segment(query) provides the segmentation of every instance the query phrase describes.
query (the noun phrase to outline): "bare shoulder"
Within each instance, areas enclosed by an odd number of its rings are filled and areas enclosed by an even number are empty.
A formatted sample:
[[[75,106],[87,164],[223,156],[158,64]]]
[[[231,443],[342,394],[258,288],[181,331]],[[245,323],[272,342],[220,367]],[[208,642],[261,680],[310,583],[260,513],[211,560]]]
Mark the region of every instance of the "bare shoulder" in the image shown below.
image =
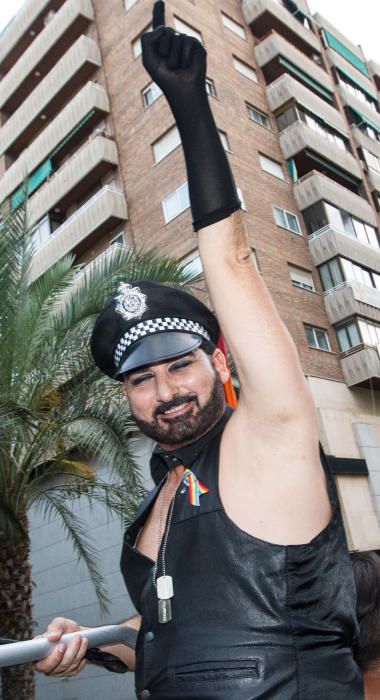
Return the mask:
[[[308,542],[327,525],[331,517],[331,510],[324,471],[320,461],[317,425],[312,416],[306,415],[287,420],[262,418],[259,411],[253,413],[239,407],[230,420],[223,434],[220,456],[219,483],[220,495],[227,514],[239,527],[255,537],[279,544],[300,544]]]

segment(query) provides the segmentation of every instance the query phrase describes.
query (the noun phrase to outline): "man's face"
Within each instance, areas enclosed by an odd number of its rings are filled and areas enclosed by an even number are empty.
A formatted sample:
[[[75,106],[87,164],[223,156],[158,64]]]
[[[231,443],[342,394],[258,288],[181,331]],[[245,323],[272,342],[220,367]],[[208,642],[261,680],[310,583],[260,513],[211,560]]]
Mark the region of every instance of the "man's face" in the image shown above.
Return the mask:
[[[144,434],[151,438],[166,450],[185,445],[197,439],[208,431],[219,419],[223,413],[225,404],[223,384],[229,376],[224,357],[220,350],[215,350],[211,357],[202,350],[198,349],[187,355],[147,367],[141,368],[126,375],[123,384],[123,391],[130,404],[131,411],[137,425]]]

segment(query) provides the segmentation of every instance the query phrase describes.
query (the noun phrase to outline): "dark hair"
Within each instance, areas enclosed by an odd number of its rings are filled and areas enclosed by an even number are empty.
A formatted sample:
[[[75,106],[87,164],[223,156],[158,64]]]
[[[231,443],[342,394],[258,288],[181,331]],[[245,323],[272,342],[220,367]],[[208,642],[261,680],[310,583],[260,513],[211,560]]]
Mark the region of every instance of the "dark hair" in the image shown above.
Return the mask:
[[[380,556],[374,552],[364,552],[352,554],[352,564],[357,594],[357,615],[360,631],[358,643],[354,651],[355,658],[362,671],[366,671],[380,664]]]

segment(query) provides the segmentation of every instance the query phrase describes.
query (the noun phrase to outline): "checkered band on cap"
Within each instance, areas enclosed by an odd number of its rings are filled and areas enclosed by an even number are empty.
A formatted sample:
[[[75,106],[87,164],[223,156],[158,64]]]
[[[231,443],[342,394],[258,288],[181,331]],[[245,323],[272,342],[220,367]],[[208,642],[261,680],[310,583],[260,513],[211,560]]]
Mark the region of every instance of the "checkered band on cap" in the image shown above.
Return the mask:
[[[210,341],[210,335],[202,325],[189,319],[164,317],[144,321],[137,324],[126,332],[119,341],[114,354],[114,364],[118,369],[126,349],[139,339],[145,336],[163,331],[171,330],[195,333]]]

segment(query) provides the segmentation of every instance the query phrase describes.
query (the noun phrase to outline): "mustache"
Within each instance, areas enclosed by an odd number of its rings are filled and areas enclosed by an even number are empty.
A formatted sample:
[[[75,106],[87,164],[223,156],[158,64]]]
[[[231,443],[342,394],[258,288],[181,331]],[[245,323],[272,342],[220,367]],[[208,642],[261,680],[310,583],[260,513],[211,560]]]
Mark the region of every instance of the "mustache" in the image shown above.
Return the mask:
[[[155,410],[153,415],[156,417],[161,414],[165,413],[165,412],[183,404],[192,402],[193,400],[196,404],[198,408],[199,406],[198,397],[194,394],[189,394],[185,396],[179,396],[174,398],[170,401],[161,403]]]

